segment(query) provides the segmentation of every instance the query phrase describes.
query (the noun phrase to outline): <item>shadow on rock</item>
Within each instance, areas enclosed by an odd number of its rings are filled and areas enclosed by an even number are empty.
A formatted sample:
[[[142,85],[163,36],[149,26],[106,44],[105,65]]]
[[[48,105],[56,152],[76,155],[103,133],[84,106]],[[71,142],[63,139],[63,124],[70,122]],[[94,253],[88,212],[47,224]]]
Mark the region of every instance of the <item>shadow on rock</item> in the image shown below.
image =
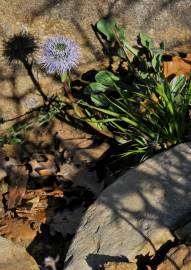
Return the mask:
[[[91,268],[92,266],[92,270],[101,270],[103,265],[108,262],[128,262],[128,260],[126,256],[114,256],[93,254],[89,254],[86,259],[87,263]]]

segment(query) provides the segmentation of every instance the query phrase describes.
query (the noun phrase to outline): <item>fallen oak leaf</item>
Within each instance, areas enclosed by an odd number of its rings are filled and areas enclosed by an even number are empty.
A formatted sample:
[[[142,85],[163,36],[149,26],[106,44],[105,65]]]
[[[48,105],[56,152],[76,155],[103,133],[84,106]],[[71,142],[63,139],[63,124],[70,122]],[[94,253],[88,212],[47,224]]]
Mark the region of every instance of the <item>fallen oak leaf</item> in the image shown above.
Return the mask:
[[[182,75],[189,76],[189,75],[191,71],[191,64],[190,62],[191,58],[191,54],[186,54],[188,55],[184,58],[179,57],[181,56],[173,56],[171,61],[164,61],[163,64],[163,71],[166,78],[173,75],[173,76],[177,76]]]

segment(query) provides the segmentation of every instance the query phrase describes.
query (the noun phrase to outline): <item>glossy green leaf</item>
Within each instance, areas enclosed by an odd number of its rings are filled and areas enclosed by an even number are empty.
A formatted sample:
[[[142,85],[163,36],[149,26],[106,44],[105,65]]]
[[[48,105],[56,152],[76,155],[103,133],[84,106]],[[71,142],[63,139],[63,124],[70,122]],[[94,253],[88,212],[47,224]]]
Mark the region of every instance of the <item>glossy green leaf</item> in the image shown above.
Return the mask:
[[[87,94],[94,94],[107,91],[108,87],[99,82],[94,82],[92,83],[91,83],[85,88],[84,93]]]
[[[125,39],[125,32],[123,28],[121,27],[120,27],[116,24],[115,26],[117,34],[118,34],[118,37],[120,41],[124,41]]]
[[[98,31],[105,35],[106,39],[109,41],[113,41],[115,39],[115,35],[114,34],[113,29],[115,29],[116,23],[115,19],[111,17],[107,18],[104,18],[98,21],[98,23],[96,24]]]
[[[96,74],[95,79],[97,82],[103,84],[101,85],[110,86],[112,87],[116,84],[114,83],[120,80],[119,77],[118,77],[111,72],[106,70],[105,71],[101,71]]]
[[[180,75],[180,76],[173,78],[170,83],[170,87],[171,93],[174,95],[172,96],[176,96],[181,93],[184,88],[186,84],[186,77],[184,75]]]
[[[117,54],[120,58],[125,59],[126,59],[126,55],[123,49],[122,48],[118,48],[120,49],[117,49]]]
[[[161,61],[162,55],[158,53],[159,54],[154,54],[154,55],[151,61],[152,66],[156,72],[160,72],[162,62]]]
[[[129,43],[129,41],[128,43],[125,39],[123,42],[123,44],[130,52],[136,56],[138,55],[138,50],[132,47]]]
[[[94,128],[96,128],[96,130],[101,131],[105,131],[110,133],[111,137],[113,137],[113,134],[109,132],[108,128],[107,127],[103,122],[99,122],[99,120],[98,120],[94,117],[90,117],[92,118],[88,119],[88,123]]]
[[[13,145],[20,144],[23,142],[20,138],[14,137],[13,136],[10,140],[10,144],[15,144]]]
[[[95,95],[91,95],[91,99],[94,104],[99,107],[106,107],[108,106],[108,102],[106,98],[102,94],[99,94]]]
[[[142,46],[148,48],[146,49],[150,49],[154,47],[154,44],[152,39],[145,34],[141,33],[139,35],[139,40]]]

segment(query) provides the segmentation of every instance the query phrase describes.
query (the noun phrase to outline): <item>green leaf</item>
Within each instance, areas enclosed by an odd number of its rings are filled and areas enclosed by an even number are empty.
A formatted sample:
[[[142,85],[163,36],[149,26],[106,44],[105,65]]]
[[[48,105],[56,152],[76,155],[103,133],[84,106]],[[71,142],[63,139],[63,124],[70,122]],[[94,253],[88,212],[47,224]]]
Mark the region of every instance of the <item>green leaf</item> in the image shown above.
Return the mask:
[[[115,36],[113,30],[114,28],[115,30],[116,23],[115,19],[111,17],[108,18],[99,20],[97,24],[96,23],[97,28],[99,31],[100,32],[105,35],[108,41],[112,41],[115,40]]]
[[[0,139],[0,144],[1,146],[5,144],[6,142],[6,137],[5,136],[1,136]]]
[[[186,77],[184,75],[180,75],[180,76],[173,78],[170,83],[170,87],[171,93],[174,95],[172,96],[176,96],[181,93],[184,88],[186,84]]]
[[[91,83],[85,88],[84,93],[87,94],[93,94],[97,93],[104,92],[108,89],[108,87],[99,82],[94,82],[92,83]]]
[[[104,131],[109,132],[109,131],[106,125],[104,125],[104,123],[98,121],[100,120],[98,120],[94,117],[93,117],[89,119],[88,122],[93,128],[95,128],[100,131]]]
[[[123,44],[130,52],[136,56],[138,55],[138,50],[133,48],[125,39],[123,42]]]
[[[125,59],[126,59],[126,55],[123,49],[122,48],[118,48],[120,49],[117,49],[117,54],[120,58]]]
[[[154,47],[154,44],[152,39],[145,34],[141,33],[140,33],[138,37],[139,37],[139,40],[142,46],[148,49],[150,49]]]
[[[125,32],[123,28],[118,26],[116,23],[115,27],[118,34],[118,37],[120,41],[125,41]]]
[[[119,143],[121,144],[125,144],[128,143],[128,140],[120,136],[115,136],[115,140]]]
[[[107,41],[111,42],[116,41],[116,42],[120,41],[132,54],[136,55],[138,54],[138,50],[134,49],[128,42],[125,38],[125,33],[124,29],[118,26],[114,18],[110,17],[109,18],[103,19],[101,19],[96,25],[99,32],[100,32],[106,37]]]
[[[21,144],[22,142],[22,140],[21,139],[16,137],[12,137],[10,140],[10,144],[16,145],[17,144]]]
[[[152,66],[156,72],[159,72],[161,68],[161,60],[162,56],[159,52],[158,54],[154,54],[154,55],[151,62]]]
[[[118,77],[111,72],[110,72],[106,70],[105,71],[101,71],[96,74],[95,79],[98,83],[100,83],[104,85],[113,87],[115,84],[115,82],[120,80],[119,77]]]
[[[15,128],[11,127],[9,128],[8,128],[5,130],[9,133],[15,133],[16,132]]]
[[[118,38],[122,43],[132,54],[136,55],[138,54],[138,50],[134,49],[129,43],[126,39],[125,37],[125,33],[124,29],[120,27],[116,24],[115,27],[115,29],[118,35]]]
[[[96,95],[91,95],[91,99],[94,104],[99,107],[107,107],[109,105],[107,99],[102,94],[98,94]]]
[[[142,78],[144,80],[148,77],[148,73],[139,71],[139,75],[141,79]]]
[[[85,109],[85,111],[88,117],[91,118],[92,116],[91,112],[89,110]]]

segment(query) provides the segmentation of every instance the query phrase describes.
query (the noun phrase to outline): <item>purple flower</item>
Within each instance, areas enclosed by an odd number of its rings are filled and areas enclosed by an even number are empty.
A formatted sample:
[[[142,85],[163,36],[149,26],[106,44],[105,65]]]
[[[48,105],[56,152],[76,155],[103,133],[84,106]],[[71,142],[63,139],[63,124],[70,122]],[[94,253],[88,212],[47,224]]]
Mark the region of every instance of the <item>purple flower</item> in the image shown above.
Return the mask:
[[[40,63],[47,73],[52,74],[56,73],[60,75],[67,71],[69,71],[74,67],[75,67],[78,61],[80,54],[80,49],[78,45],[71,40],[67,38],[60,36],[58,37],[54,37],[47,39],[43,46],[43,53],[40,60]]]

